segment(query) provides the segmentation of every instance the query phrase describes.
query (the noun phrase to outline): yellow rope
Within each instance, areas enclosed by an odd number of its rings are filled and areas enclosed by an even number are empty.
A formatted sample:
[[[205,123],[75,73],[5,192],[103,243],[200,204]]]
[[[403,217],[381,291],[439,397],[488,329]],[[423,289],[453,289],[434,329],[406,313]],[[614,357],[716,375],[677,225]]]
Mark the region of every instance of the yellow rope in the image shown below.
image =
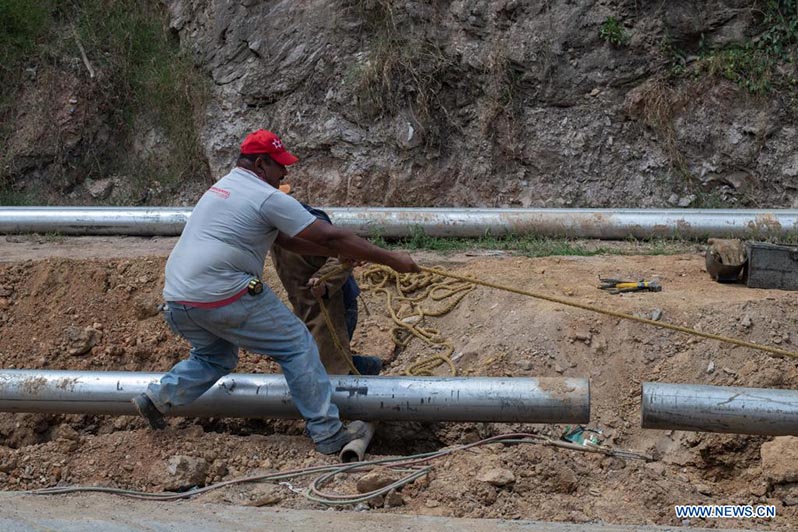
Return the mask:
[[[364,288],[386,296],[386,305],[394,325],[391,331],[392,340],[399,347],[406,347],[413,338],[417,338],[428,345],[442,348],[445,352],[426,357],[412,365],[404,372],[410,376],[433,375],[433,370],[442,365],[447,365],[452,376],[456,375],[456,369],[451,357],[455,347],[451,340],[442,336],[439,330],[431,327],[422,327],[421,324],[426,316],[439,317],[453,310],[469,292],[475,289],[475,285],[470,280],[447,280],[436,272],[416,274],[400,274],[388,267],[380,265],[372,265],[363,272]],[[431,310],[423,308],[419,303],[428,299],[438,302],[449,300],[442,308]],[[400,302],[399,309],[394,308],[394,301]],[[402,303],[409,305],[409,311]]]
[[[367,283],[364,288],[386,295],[386,306],[395,325],[391,332],[392,339],[397,346],[405,348],[414,337],[430,345],[436,345],[445,348],[445,353],[431,356],[413,364],[405,373],[409,375],[432,375],[432,371],[445,363],[449,368],[451,375],[456,375],[456,369],[450,357],[454,350],[454,345],[449,339],[442,337],[438,329],[418,326],[425,316],[439,317],[451,311],[477,285],[488,287],[623,319],[658,327],[765,352],[782,357],[798,358],[798,353],[745,341],[704,332],[690,328],[596,307],[548,295],[502,285],[429,267],[420,267],[423,274],[401,274],[386,266],[373,265],[364,271],[362,277]],[[355,375],[359,375],[334,331],[330,316],[321,298],[317,298],[326,323],[337,349]],[[423,309],[418,303],[427,298],[439,301],[457,296],[440,310],[434,312]],[[392,304],[394,299],[409,303],[416,308],[416,312],[400,317]],[[320,283],[339,272],[334,270],[321,278]],[[387,287],[389,280],[398,294],[396,298]],[[450,278],[459,282],[446,282],[435,276]],[[406,334],[405,339],[399,336],[403,330]],[[422,291],[414,296],[407,295],[417,291]]]
[[[779,356],[798,358],[798,353],[792,352],[777,348],[703,332],[690,328],[639,317],[566,300],[561,298],[505,286],[460,275],[433,268],[421,267],[422,271],[497,289],[565,305],[624,319],[635,321],[662,328],[673,330],[706,338],[766,352]]]
[[[351,353],[344,348],[335,328],[328,310],[325,305],[321,296],[314,296],[318,303],[325,323],[338,353],[348,366],[353,375],[361,375],[354,365],[352,361]],[[317,283],[324,283],[328,279],[340,273],[349,268],[347,265],[342,265],[320,277]]]
[[[449,339],[441,337],[439,329],[418,326],[425,316],[439,317],[451,311],[467,293],[474,289],[475,285],[469,282],[443,280],[440,276],[431,274],[400,274],[388,267],[374,264],[363,273],[363,277],[370,285],[364,287],[386,295],[386,305],[395,324],[391,332],[392,340],[397,346],[406,347],[414,336],[427,344],[442,346],[446,353],[433,355],[416,362],[406,370],[406,374],[416,376],[431,376],[434,369],[445,363],[448,367],[452,376],[456,375],[456,369],[450,357],[454,350],[454,345]],[[348,366],[353,375],[361,375],[353,364],[351,356],[343,346],[328,310],[321,297],[316,297],[326,325],[338,353]],[[395,299],[413,304],[417,312],[399,317],[393,306],[394,295],[385,287],[391,280],[400,296]],[[417,304],[428,298],[434,301],[440,301],[456,297],[444,307],[436,311],[427,311]],[[345,265],[319,277],[318,283],[322,283],[346,269]],[[403,339],[399,335],[403,330],[407,332],[407,337]],[[407,295],[418,291],[422,292],[413,296]]]
[[[337,333],[337,331],[332,322],[331,318],[327,309],[323,302],[321,297],[317,296],[316,299],[321,309],[324,320],[337,351],[341,357],[348,365],[353,375],[361,375],[352,362],[352,357],[347,352],[343,346]]]

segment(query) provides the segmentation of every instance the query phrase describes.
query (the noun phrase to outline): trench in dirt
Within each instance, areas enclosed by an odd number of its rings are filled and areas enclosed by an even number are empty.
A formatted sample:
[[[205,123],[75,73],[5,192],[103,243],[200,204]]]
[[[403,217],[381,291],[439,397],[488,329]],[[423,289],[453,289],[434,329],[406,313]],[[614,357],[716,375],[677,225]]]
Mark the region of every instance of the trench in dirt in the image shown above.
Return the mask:
[[[694,526],[784,527],[798,525],[798,487],[786,476],[775,476],[762,459],[763,445],[779,444],[768,437],[640,429],[640,382],[651,381],[793,389],[798,379],[794,362],[746,349],[479,287],[448,314],[429,322],[455,341],[459,375],[559,377],[585,377],[591,379],[592,413],[590,426],[602,430],[607,444],[656,456],[652,463],[529,445],[488,445],[435,462],[432,474],[405,487],[391,507],[375,506],[372,511],[487,518],[494,517],[580,522],[683,524],[673,513],[673,504],[774,504],[778,517],[769,520],[693,521]],[[172,335],[158,314],[164,253],[121,258],[103,258],[95,249],[77,247],[70,257],[18,259],[0,264],[0,367],[112,371],[165,371],[186,354],[187,346]],[[168,430],[151,433],[140,419],[125,417],[1,413],[0,418],[0,489],[19,490],[66,484],[94,484],[155,491],[169,487],[168,462],[178,455],[197,459],[202,485],[248,474],[310,466],[334,460],[314,453],[299,420],[171,419]],[[423,264],[647,317],[658,311],[662,320],[759,343],[795,349],[797,316],[795,294],[710,283],[699,252],[670,256],[527,257],[422,254]],[[498,423],[393,423],[382,423],[369,452],[372,457],[421,453],[511,431],[533,431],[557,437],[565,427]],[[383,357],[389,374],[401,374],[413,361],[430,353],[414,342],[396,358],[382,301],[367,292],[353,350]],[[288,508],[322,508],[282,486],[243,485],[211,492],[198,498],[240,504],[266,503]],[[665,287],[662,292],[612,296],[594,288],[596,276],[658,277]],[[270,360],[243,352],[237,371],[270,373],[278,369]],[[356,478],[340,477],[329,488],[353,492]],[[72,244],[63,241],[41,246],[52,255]],[[499,471],[509,480],[499,486],[483,480]],[[784,469],[792,469],[785,449]],[[107,239],[109,250],[120,246]]]

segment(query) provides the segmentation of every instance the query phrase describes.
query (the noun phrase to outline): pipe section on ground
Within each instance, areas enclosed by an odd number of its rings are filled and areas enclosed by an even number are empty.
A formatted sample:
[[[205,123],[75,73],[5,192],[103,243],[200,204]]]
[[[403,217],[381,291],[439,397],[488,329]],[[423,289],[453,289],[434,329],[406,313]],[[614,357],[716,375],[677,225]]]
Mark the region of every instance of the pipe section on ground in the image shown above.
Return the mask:
[[[564,378],[413,377],[331,376],[334,402],[338,407],[343,418],[371,421],[386,420],[490,422],[569,423],[588,423],[590,416],[590,398],[589,384],[586,379]],[[145,391],[148,384],[162,378],[160,373],[59,371],[44,370],[0,370],[0,411],[72,414],[136,415],[131,398]],[[195,402],[174,409],[170,415],[198,417],[299,418],[283,375],[231,374],[221,379]]]
[[[642,384],[642,428],[765,435],[798,435],[798,392],[791,390],[674,384],[648,382]]]
[[[339,458],[342,463],[361,462],[364,460],[367,449],[375,433],[376,427],[376,423],[366,423],[366,432],[363,437],[352,441],[345,445],[339,454]]]
[[[325,208],[335,224],[352,230],[361,236],[408,237],[420,231],[429,236],[444,237],[472,237],[534,234],[539,236],[608,239],[670,237],[697,239],[730,237],[747,238],[785,237],[798,231],[798,209],[757,210],[743,209],[706,210],[694,209],[507,209],[451,208],[400,208],[366,207],[362,208]],[[150,235],[175,236],[180,234],[191,213],[191,208],[103,207],[1,207],[0,212],[0,233],[56,233],[72,235]]]

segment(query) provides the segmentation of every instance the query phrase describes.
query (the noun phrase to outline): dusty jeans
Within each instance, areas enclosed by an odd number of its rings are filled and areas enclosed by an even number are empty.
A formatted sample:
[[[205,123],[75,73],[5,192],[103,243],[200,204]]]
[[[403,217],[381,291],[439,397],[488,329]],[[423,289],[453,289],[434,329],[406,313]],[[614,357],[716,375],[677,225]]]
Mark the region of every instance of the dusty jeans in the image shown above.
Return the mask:
[[[263,292],[255,296],[247,294],[229,305],[212,309],[196,308],[168,301],[163,316],[174,332],[191,342],[190,357],[178,363],[156,383],[150,385],[146,392],[160,412],[167,413],[171,407],[188,404],[198,398],[219,379],[232,371],[237,365],[239,347],[274,358],[280,364],[296,407],[305,419],[308,432],[313,440],[317,442],[335,434],[341,426],[337,407],[331,401],[332,390],[330,380],[320,360],[316,344],[305,326],[279,299],[271,290],[264,286]]]

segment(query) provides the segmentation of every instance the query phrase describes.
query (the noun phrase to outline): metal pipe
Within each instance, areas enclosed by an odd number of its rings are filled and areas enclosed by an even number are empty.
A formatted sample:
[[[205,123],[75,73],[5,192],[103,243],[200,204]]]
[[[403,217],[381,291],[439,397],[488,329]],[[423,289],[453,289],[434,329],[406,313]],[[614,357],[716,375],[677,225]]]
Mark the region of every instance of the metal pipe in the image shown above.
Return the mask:
[[[674,384],[647,382],[642,384],[642,428],[768,435],[798,435],[798,391],[773,389]]]
[[[27,233],[57,233],[71,235],[136,235],[147,236],[151,235],[174,236],[180,235],[191,213],[192,208],[100,207],[1,207],[0,212],[0,233],[10,234]]]
[[[342,463],[359,462],[364,461],[365,453],[374,435],[377,426],[373,423],[366,423],[366,434],[361,438],[352,441],[345,445],[339,454],[339,458]]]
[[[331,376],[334,402],[344,418],[366,420],[463,421],[553,423],[585,423],[589,421],[589,384],[587,380],[570,378],[398,377]],[[136,415],[130,398],[144,391],[149,383],[160,379],[161,373],[64,371],[41,370],[0,370],[0,411],[81,414]],[[231,374],[221,379],[207,392],[191,404],[175,408],[170,415],[204,417],[299,418],[283,375]]]
[[[749,209],[702,210],[698,209],[491,209],[469,208],[400,208],[366,207],[362,208],[325,208],[336,225],[348,228],[363,236],[382,236],[388,238],[408,237],[420,231],[429,236],[444,237],[470,237],[532,234],[541,236],[608,239],[667,237],[703,239],[709,236],[749,238],[784,237],[798,231],[798,209],[753,210]],[[0,233],[30,233],[155,235],[174,236],[180,234],[191,213],[191,208],[101,207],[1,207],[0,212]]]

